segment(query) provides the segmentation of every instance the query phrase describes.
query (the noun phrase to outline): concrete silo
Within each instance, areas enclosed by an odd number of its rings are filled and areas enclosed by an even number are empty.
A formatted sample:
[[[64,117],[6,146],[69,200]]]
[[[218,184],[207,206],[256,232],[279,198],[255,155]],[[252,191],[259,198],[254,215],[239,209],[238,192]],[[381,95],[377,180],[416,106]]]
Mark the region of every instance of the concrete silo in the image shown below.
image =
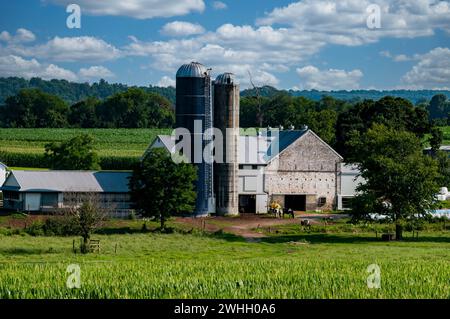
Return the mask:
[[[212,159],[204,159],[203,152],[205,146],[211,142],[211,137],[207,136],[203,137],[204,132],[212,127],[212,111],[211,88],[211,81],[209,70],[203,65],[197,62],[193,62],[181,66],[177,72],[176,77],[176,128],[184,128],[190,131],[191,139],[191,152],[190,161],[197,166],[198,172],[198,179],[196,183],[197,198],[195,212],[195,216],[204,216],[215,212],[215,204],[213,190],[213,168]]]
[[[218,76],[214,82],[214,106],[213,110],[214,118],[214,127],[221,131],[224,139],[222,149],[224,157],[223,163],[214,163],[214,189],[216,196],[216,209],[219,214],[228,215],[235,215],[239,214],[238,185],[239,180],[238,173],[239,113],[240,97],[239,86],[231,73],[225,73]]]

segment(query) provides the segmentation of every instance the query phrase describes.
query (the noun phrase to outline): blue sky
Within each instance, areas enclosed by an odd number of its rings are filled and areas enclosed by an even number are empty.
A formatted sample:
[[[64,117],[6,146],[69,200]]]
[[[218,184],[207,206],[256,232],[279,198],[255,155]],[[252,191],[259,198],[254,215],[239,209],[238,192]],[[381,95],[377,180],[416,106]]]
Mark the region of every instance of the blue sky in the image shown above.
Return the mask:
[[[112,0],[108,1],[70,0],[48,0],[8,1],[0,0],[0,76],[42,77],[46,79],[61,78],[79,82],[92,82],[104,78],[110,82],[120,82],[132,85],[173,85],[175,73],[179,65],[195,60],[213,68],[213,74],[229,71],[235,73],[244,88],[249,86],[250,75],[256,85],[271,85],[281,88],[332,90],[343,89],[450,89],[450,1],[426,0],[349,0],[345,1],[321,0],[286,1],[250,0],[246,1],[230,0],[217,1],[201,0]],[[76,2],[81,8],[81,28],[68,29],[66,6]]]

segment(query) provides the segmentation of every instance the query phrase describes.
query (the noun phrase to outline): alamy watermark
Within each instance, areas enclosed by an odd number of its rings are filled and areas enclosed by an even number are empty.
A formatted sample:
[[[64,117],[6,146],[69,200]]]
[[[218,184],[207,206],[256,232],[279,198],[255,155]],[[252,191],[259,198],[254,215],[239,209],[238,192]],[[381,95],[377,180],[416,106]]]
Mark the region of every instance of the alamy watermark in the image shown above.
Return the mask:
[[[79,5],[75,4],[69,4],[66,8],[66,12],[71,14],[67,17],[66,22],[67,28],[72,29],[76,28],[79,29],[81,28],[81,9]]]
[[[67,277],[66,286],[69,289],[77,289],[81,288],[81,269],[79,265],[77,264],[71,264],[66,268],[66,273],[69,273],[69,276]]]
[[[370,4],[366,9],[366,13],[368,13],[368,15],[366,21],[367,28],[372,29],[380,29],[381,27],[381,9],[379,5],[375,4]]]
[[[370,274],[369,275],[366,280],[367,286],[370,289],[380,289],[381,287],[381,270],[378,264],[372,264],[367,267],[366,272]]]

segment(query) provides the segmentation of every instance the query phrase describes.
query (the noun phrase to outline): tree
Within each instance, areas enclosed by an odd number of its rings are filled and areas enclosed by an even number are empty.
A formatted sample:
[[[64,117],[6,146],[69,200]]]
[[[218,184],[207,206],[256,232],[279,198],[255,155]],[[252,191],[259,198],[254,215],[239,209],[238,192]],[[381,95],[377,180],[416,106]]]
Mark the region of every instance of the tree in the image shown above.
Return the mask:
[[[184,163],[175,163],[168,152],[162,149],[152,149],[137,166],[134,170],[131,178],[129,184],[131,195],[131,199],[135,204],[135,208],[142,212],[144,216],[159,218],[161,229],[164,229],[166,220],[172,215],[177,214],[191,212],[194,208],[196,196],[194,189],[194,183],[197,178],[196,169],[192,164]]]
[[[431,136],[429,139],[429,141],[431,148],[432,155],[435,156],[439,150],[443,140],[443,134],[442,130],[438,127],[434,126],[431,130]]]
[[[438,168],[439,174],[440,176],[438,180],[439,186],[445,187],[449,187],[450,185],[450,159],[448,153],[444,151],[439,151],[435,154],[435,158],[438,164]]]
[[[81,248],[81,253],[88,253],[89,244],[92,233],[101,226],[102,222],[107,218],[108,212],[113,210],[114,208],[111,203],[102,203],[102,201],[99,194],[93,193],[86,193],[82,194],[78,193],[65,193],[64,197],[66,207],[65,214],[67,221],[75,230],[78,235],[82,237],[83,241]]]
[[[447,118],[448,114],[450,110],[450,103],[447,103],[447,97],[443,94],[437,94],[432,97],[432,98],[428,106],[429,115],[430,119],[438,119]]]
[[[63,100],[58,97],[48,94],[36,89],[22,89],[17,95],[7,98],[3,107],[2,114],[3,119],[2,120],[4,126],[13,127],[35,128],[46,127],[63,127],[67,126],[67,119],[68,107]]]
[[[372,213],[385,215],[396,224],[396,240],[401,240],[404,223],[427,215],[427,210],[434,207],[434,197],[438,190],[437,181],[439,177],[437,164],[434,159],[423,154],[420,141],[412,132],[402,131],[376,124],[360,137],[352,139],[351,144],[356,150],[371,155],[361,159],[358,165],[362,176],[367,181],[356,189],[362,193],[357,196],[354,202],[355,205],[352,212],[354,219],[366,218]]]
[[[357,163],[363,158],[370,156],[371,152],[363,153],[351,147],[347,144],[351,137],[356,134],[363,135],[374,124],[380,124],[398,130],[403,130],[411,132],[419,138],[422,138],[430,129],[427,110],[412,105],[408,100],[388,96],[376,101],[368,100],[358,103],[353,107],[342,113],[338,117],[336,125],[336,147],[338,152],[349,162]]]
[[[71,106],[68,118],[69,124],[76,127],[87,128],[94,128],[98,126],[98,119],[96,114],[96,110],[99,104],[100,104],[100,100],[90,97]]]
[[[45,145],[45,156],[49,162],[52,169],[81,170],[96,170],[100,169],[99,158],[96,152],[94,152],[93,147],[94,139],[89,135],[84,134],[75,137],[67,141],[60,143],[50,143]]]

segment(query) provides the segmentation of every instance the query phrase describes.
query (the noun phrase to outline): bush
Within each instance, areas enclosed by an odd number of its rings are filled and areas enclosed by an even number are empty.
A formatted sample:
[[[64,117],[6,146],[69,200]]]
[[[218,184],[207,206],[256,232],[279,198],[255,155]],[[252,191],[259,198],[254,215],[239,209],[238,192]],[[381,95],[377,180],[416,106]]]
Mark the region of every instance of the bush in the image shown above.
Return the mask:
[[[28,234],[32,236],[43,236],[45,235],[42,222],[33,222],[32,224],[26,227],[24,231]]]
[[[34,222],[30,225],[26,227],[24,231],[28,234],[32,236],[73,236],[77,234],[77,226],[72,219],[59,216],[48,217],[44,222]]]

